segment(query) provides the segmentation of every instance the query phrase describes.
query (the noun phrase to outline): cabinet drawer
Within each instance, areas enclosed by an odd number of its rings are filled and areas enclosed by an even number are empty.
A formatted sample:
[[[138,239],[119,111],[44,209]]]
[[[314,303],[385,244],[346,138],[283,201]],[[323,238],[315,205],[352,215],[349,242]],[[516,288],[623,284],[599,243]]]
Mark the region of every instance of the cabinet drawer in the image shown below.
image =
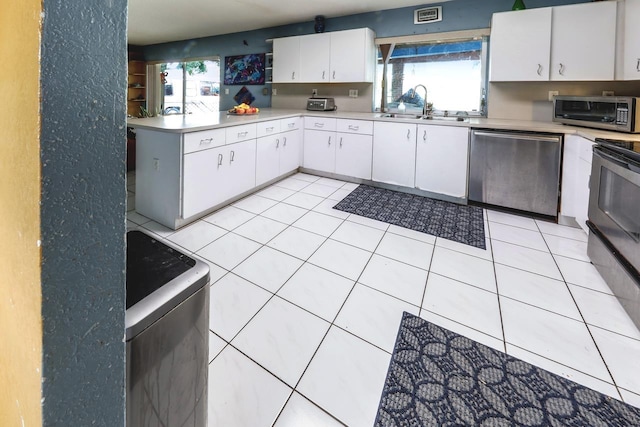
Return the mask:
[[[337,119],[333,118],[315,117],[305,117],[304,121],[305,129],[310,129],[330,131],[336,131],[336,125]]]
[[[249,124],[245,125],[234,126],[226,128],[226,143],[229,144],[242,141],[256,138],[256,124]]]
[[[373,133],[373,122],[371,121],[356,120],[338,119],[337,122],[337,132],[352,133],[372,135]]]
[[[183,140],[184,146],[184,154],[220,146],[225,145],[225,129],[213,129],[204,131],[188,133],[184,134]]]
[[[279,133],[281,131],[280,126],[280,120],[271,120],[273,121],[261,122],[256,124],[257,130],[257,137],[267,136]]]
[[[294,118],[281,119],[280,122],[280,126],[281,132],[282,132],[299,129],[301,125],[302,118],[300,117],[292,117]]]

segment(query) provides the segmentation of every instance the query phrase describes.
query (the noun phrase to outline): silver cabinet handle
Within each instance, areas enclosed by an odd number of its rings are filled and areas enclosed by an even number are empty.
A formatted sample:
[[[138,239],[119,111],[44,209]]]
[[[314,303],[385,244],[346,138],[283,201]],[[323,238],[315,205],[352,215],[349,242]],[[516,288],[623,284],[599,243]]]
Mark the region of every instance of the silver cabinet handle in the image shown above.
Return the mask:
[[[287,138],[285,137],[283,137],[283,147],[286,147]]]
[[[332,145],[331,144],[331,135],[328,139],[328,146]]]
[[[218,167],[222,165],[223,157],[222,153],[221,155],[220,153],[218,156]]]
[[[268,132],[273,132],[274,128],[275,127],[269,127],[265,129],[267,133]]]
[[[425,142],[427,139],[427,134],[426,130],[424,130],[423,139]]]
[[[314,122],[314,126],[319,128],[323,128],[324,127],[324,123],[320,123],[316,122],[315,124]]]
[[[325,77],[325,73],[327,72],[323,71],[322,74],[322,78],[324,81]]]
[[[537,73],[540,76],[542,76],[542,70],[543,68],[541,64],[538,64]]]
[[[559,73],[560,75],[564,75],[564,68],[565,68],[563,64],[561,63],[558,65],[560,66],[559,69]]]
[[[350,125],[349,124],[348,129],[353,130],[357,130],[355,131],[359,130],[359,126],[354,125]]]
[[[407,134],[407,139],[411,138],[410,137],[410,129],[408,129]]]
[[[336,78],[335,74],[335,72],[336,74],[335,69],[332,74],[332,79],[335,79]]]
[[[280,148],[279,147],[279,141],[280,143],[279,139],[276,139],[276,149]]]
[[[234,153],[233,149],[230,153],[230,162],[231,164],[234,160],[235,151]]]
[[[291,79],[294,80],[295,80],[295,70],[294,72],[293,70]]]
[[[249,131],[244,131],[246,132],[238,132],[238,137],[243,137],[247,136],[248,132]]]
[[[202,145],[211,144],[211,143],[213,140],[213,138],[207,138],[205,139],[201,139],[200,141],[200,145]]]
[[[343,139],[341,136],[339,144],[340,148],[342,148],[342,143]]]
[[[636,70],[639,71],[640,71],[640,58],[638,58],[637,61]]]
[[[295,124],[293,123],[289,123],[288,126],[289,129],[294,128]]]

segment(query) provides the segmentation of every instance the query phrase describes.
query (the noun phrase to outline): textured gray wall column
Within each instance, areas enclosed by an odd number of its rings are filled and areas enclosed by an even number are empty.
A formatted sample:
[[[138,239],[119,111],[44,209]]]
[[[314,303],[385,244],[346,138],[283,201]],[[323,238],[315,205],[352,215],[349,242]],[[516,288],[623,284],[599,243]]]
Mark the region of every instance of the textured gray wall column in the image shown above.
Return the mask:
[[[125,240],[126,186],[125,182],[126,130],[126,42],[127,0],[43,0],[44,15],[41,45],[41,91],[42,231],[43,424],[47,426],[123,426],[125,407],[125,346],[123,342],[125,302]]]

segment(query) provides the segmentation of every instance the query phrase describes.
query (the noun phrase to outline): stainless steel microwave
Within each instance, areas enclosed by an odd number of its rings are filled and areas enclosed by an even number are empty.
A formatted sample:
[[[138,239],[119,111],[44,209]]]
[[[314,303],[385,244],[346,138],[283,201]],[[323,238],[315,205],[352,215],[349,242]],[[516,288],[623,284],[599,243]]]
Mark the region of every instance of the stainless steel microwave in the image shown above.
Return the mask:
[[[604,96],[554,96],[553,121],[565,124],[632,133],[640,133],[640,98],[636,97]]]

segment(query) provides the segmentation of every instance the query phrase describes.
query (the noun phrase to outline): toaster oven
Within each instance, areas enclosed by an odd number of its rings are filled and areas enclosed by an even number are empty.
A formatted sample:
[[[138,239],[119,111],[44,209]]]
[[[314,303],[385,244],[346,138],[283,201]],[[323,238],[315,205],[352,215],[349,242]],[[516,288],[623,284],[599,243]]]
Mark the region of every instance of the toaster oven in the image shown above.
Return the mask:
[[[335,102],[334,98],[320,98],[312,97],[307,100],[307,110],[314,111],[332,111],[336,110]]]

